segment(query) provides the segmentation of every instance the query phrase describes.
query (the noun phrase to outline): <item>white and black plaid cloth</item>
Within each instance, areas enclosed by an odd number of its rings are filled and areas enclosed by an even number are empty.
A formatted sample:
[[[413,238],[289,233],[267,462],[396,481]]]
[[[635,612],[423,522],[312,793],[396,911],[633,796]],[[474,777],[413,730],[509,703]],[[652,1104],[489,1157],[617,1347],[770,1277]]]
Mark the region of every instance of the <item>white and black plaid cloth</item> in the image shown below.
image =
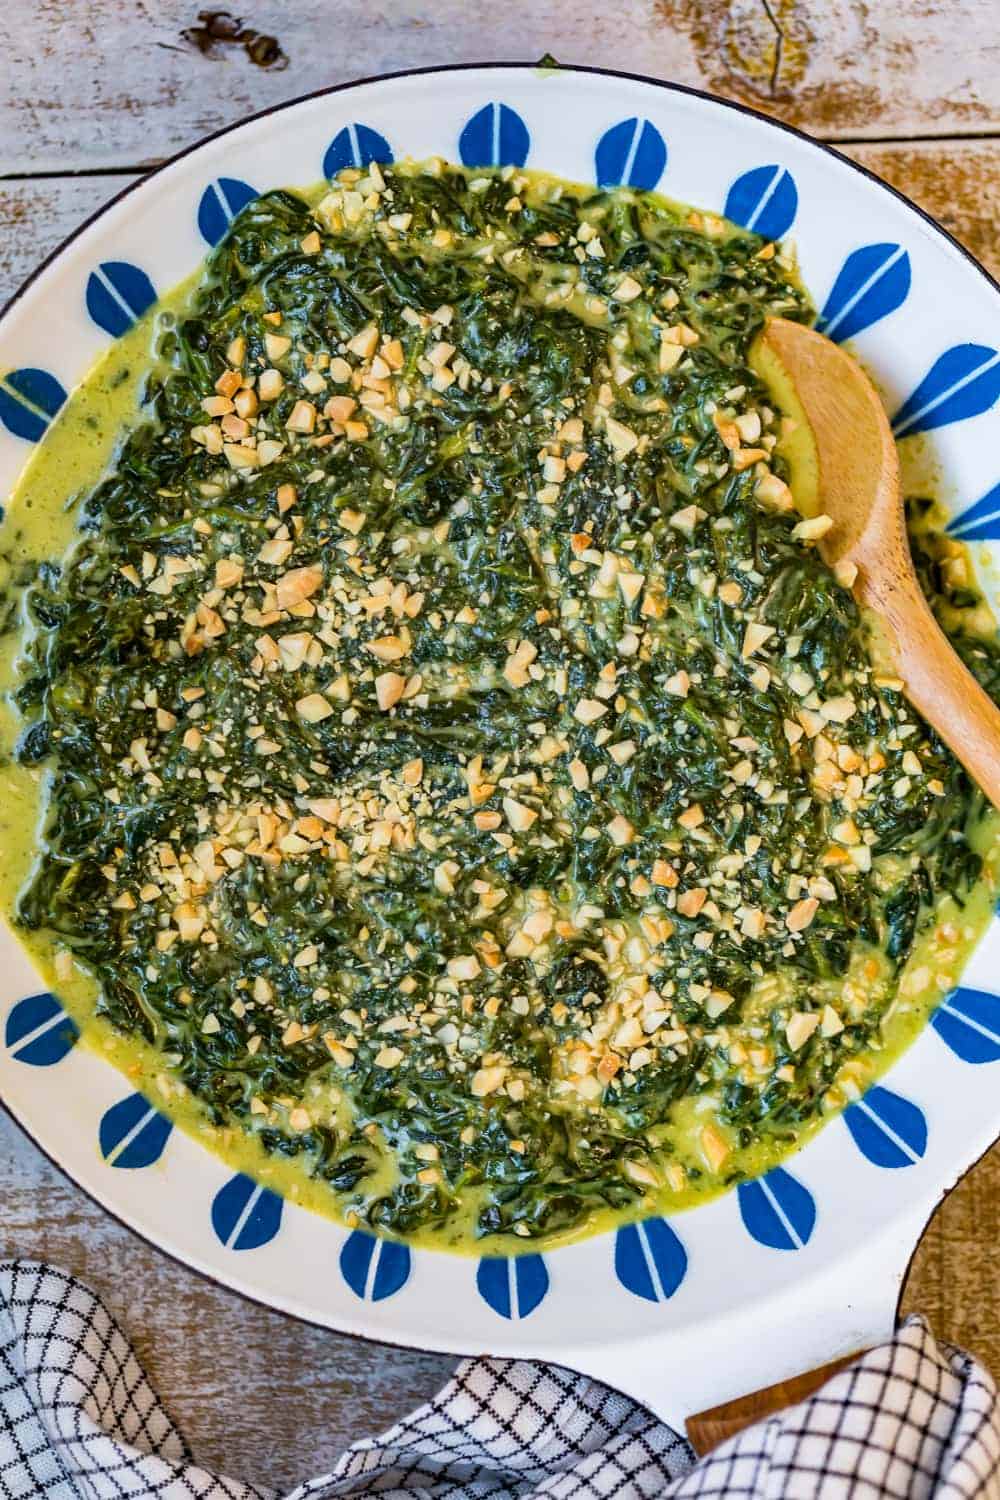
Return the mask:
[[[965,1500],[1000,1497],[1000,1421],[993,1379],[972,1357],[937,1343],[920,1319],[910,1319],[891,1343],[878,1347],[833,1379],[813,1398],[749,1429],[698,1463],[684,1440],[630,1400],[591,1380],[561,1369],[522,1361],[468,1360],[436,1398],[381,1436],[354,1443],[331,1473],[306,1481],[285,1500],[380,1496],[382,1500],[531,1500],[644,1500],[648,1497],[771,1497],[775,1500],[883,1500]],[[33,1261],[0,1262],[0,1500],[277,1500],[272,1491],[199,1468],[147,1380],[126,1337],[98,1298],[77,1280]]]

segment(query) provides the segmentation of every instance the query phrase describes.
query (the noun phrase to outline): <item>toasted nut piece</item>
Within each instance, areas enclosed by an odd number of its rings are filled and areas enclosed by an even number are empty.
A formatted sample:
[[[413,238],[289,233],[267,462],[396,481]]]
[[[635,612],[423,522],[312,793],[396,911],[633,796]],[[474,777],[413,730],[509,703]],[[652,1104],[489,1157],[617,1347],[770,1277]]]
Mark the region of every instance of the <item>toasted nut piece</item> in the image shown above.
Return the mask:
[[[680,915],[691,918],[695,917],[699,914],[707,899],[707,891],[699,887],[684,891],[677,897],[677,910]]]
[[[775,633],[775,628],[751,620],[746,626],[741,651],[742,659],[747,660],[755,654]]]
[[[642,284],[635,278],[630,275],[625,275],[619,282],[611,294],[613,300],[623,303],[630,302],[641,296],[643,289]]]
[[[277,605],[279,609],[286,610],[312,596],[320,587],[323,581],[323,569],[319,566],[314,564],[287,571],[277,580],[276,587]]]
[[[405,353],[400,339],[393,339],[384,344],[381,349],[381,355],[384,360],[391,370],[397,371],[403,368],[405,361]]]
[[[630,428],[613,418],[607,417],[605,423],[605,432],[616,456],[623,457],[635,449],[639,441],[638,435]]]
[[[791,1049],[796,1052],[806,1043],[820,1025],[821,1018],[818,1013],[797,1012],[792,1014],[787,1023],[785,1029],[786,1038]]]
[[[816,898],[810,897],[798,901],[789,911],[786,916],[786,925],[789,931],[798,932],[807,928],[811,923],[819,906],[819,902]]]
[[[324,408],[325,415],[332,421],[340,423],[345,423],[350,419],[358,404],[354,398],[345,396],[333,396],[327,401]]]
[[[450,977],[464,981],[474,980],[481,972],[481,965],[475,955],[462,955],[450,959],[447,964],[447,972]]]
[[[257,388],[258,396],[261,401],[272,401],[278,397],[284,388],[284,379],[280,371],[272,368],[268,368],[261,372],[257,382]]]
[[[258,554],[258,561],[268,566],[279,566],[290,557],[293,549],[293,544],[289,539],[273,538],[262,544]]]
[[[295,708],[299,717],[309,723],[318,723],[331,715],[334,711],[328,701],[320,693],[314,693],[296,701]]]
[[[372,640],[366,643],[366,649],[383,662],[391,662],[400,660],[408,654],[409,648],[406,642],[398,635],[387,635]]]
[[[506,1073],[506,1069],[500,1065],[478,1069],[471,1081],[470,1090],[473,1096],[482,1098],[494,1093],[502,1086]]]
[[[370,359],[377,348],[379,335],[377,326],[373,323],[364,328],[348,342],[347,348],[364,360]]]
[[[389,711],[401,699],[407,680],[396,672],[386,672],[376,677],[375,682],[376,696],[379,708],[384,712]]]
[[[574,710],[574,717],[583,724],[593,723],[607,712],[607,705],[595,699],[583,698],[578,701]]]
[[[819,539],[826,535],[832,528],[834,524],[833,520],[830,516],[822,514],[805,519],[793,526],[792,536],[797,539],[810,541]]]
[[[712,1169],[718,1171],[730,1154],[730,1145],[720,1131],[713,1125],[706,1125],[701,1131],[701,1145],[705,1158]]]
[[[316,409],[313,403],[303,400],[297,400],[285,424],[287,429],[291,431],[306,434],[311,433],[315,430],[316,414]]]
[[[283,357],[289,350],[291,346],[291,338],[283,335],[267,333],[264,340],[267,356],[270,361],[275,362]]]
[[[630,843],[634,837],[634,829],[632,824],[623,816],[619,814],[614,817],[608,825],[607,831],[612,843],[618,847],[622,847]]]
[[[502,801],[503,810],[512,829],[516,832],[527,831],[537,819],[538,812],[513,798],[505,797]]]

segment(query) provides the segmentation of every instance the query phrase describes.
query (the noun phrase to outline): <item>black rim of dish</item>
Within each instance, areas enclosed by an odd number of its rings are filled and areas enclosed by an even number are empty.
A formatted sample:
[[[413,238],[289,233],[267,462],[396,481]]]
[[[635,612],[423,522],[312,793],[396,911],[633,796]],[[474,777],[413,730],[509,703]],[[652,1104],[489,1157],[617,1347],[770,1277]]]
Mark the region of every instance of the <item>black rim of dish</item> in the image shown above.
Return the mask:
[[[365,86],[419,77],[490,71],[503,71],[594,76],[639,83],[706,102],[756,120],[826,154],[895,199],[923,221],[974,269],[994,293],[1000,294],[1000,283],[956,237],[908,196],[833,146],[752,106],[715,95],[709,91],[639,73],[587,65],[512,61],[494,62],[486,61],[425,66],[358,78],[308,92],[245,117],[199,139],[141,175],[85,219],[42,260],[0,308],[0,323],[58,257],[105,214],[149,181],[207,145],[254,123],[311,101]],[[133,1226],[65,1168],[36,1137],[2,1097],[0,1107],[45,1159],[118,1223],[154,1249],[209,1282],[262,1307],[311,1326],[341,1331],[323,1320],[280,1308],[260,1295],[233,1284],[220,1274],[193,1266],[181,1253],[166,1248],[144,1231]],[[920,1239],[933,1213],[987,1154],[995,1142],[987,1146],[939,1195],[908,1258],[901,1284],[897,1310]],[[374,1344],[431,1353],[443,1351],[367,1333],[363,1335],[341,1332],[341,1336],[362,1338]]]

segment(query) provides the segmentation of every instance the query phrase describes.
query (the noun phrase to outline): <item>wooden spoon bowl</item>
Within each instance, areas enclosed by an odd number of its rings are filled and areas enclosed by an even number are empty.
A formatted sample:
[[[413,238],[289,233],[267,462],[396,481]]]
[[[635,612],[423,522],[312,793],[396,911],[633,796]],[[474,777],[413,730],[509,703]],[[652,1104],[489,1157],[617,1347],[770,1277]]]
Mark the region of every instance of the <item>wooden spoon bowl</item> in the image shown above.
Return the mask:
[[[1000,807],[1000,711],[959,658],[931,612],[916,575],[907,536],[896,447],[882,403],[871,380],[851,356],[815,330],[781,318],[769,319],[752,352],[751,364],[775,392],[776,403],[796,420],[794,462],[802,481],[795,499],[809,515],[827,515],[834,524],[817,540],[823,557],[852,588],[858,602],[876,614],[909,700],[948,745],[995,806]],[[747,1426],[809,1396],[856,1356],[851,1356],[688,1418],[687,1435],[701,1455]]]
[[[779,317],[768,320],[754,350],[753,366],[775,390],[786,412],[791,406],[803,431],[796,437],[815,482],[815,495],[808,500],[834,523],[818,543],[823,556],[851,585],[857,601],[877,615],[908,699],[946,743],[993,804],[1000,809],[1000,710],[964,665],[933,616],[917,579],[909,547],[900,483],[899,460],[888,419],[874,385],[858,363],[840,347],[811,328]]]

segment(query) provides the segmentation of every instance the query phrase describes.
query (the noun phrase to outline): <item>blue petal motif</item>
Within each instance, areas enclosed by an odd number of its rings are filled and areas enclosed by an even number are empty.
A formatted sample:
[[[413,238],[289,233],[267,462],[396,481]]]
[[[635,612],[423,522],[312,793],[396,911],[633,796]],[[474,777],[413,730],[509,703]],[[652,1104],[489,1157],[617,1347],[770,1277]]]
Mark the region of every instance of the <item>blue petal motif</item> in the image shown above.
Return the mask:
[[[724,209],[725,216],[746,229],[771,240],[780,239],[789,229],[797,213],[798,195],[794,179],[786,169],[775,163],[752,169],[738,177],[729,188]]]
[[[272,1191],[261,1186],[246,1174],[238,1174],[230,1179],[215,1196],[211,1210],[211,1222],[216,1235],[226,1248],[236,1251],[256,1249],[268,1243],[277,1235],[281,1222],[283,1206],[283,1199]]]
[[[812,1233],[816,1218],[816,1206],[809,1189],[779,1166],[760,1178],[739,1185],[738,1192],[740,1211],[746,1228],[753,1238],[763,1245],[780,1250],[798,1250],[807,1243]]]
[[[655,188],[665,170],[668,154],[666,142],[656,127],[648,120],[631,117],[609,128],[601,137],[595,152],[595,167],[597,182],[602,187],[621,185],[647,190]]]
[[[819,330],[836,342],[847,340],[897,309],[906,300],[911,284],[911,268],[908,253],[897,243],[876,243],[856,249],[846,259],[836,279],[816,325]]]
[[[55,996],[47,991],[24,998],[16,1004],[8,1015],[5,1032],[6,1046],[17,1061],[33,1066],[51,1066],[62,1060],[76,1044],[80,1035],[78,1026],[65,1011]]]
[[[407,1246],[393,1241],[379,1239],[365,1231],[355,1230],[350,1234],[341,1251],[340,1268],[345,1281],[360,1299],[377,1302],[392,1296],[402,1288],[409,1278],[411,1267],[411,1255]]]
[[[198,228],[206,242],[214,246],[223,238],[233,220],[244,207],[258,196],[257,190],[243,180],[226,177],[220,177],[209,184],[202,193],[197,214]]]
[[[89,276],[86,289],[86,306],[91,317],[100,327],[114,337],[123,335],[157,300],[155,289],[147,274],[138,267],[126,262],[112,261],[103,263]]]
[[[969,343],[954,346],[938,357],[928,373],[898,412],[893,422],[893,432],[898,439],[976,416],[988,410],[1000,394],[1000,353],[992,347]]]
[[[172,1130],[172,1123],[154,1108],[141,1093],[133,1093],[109,1108],[102,1117],[99,1128],[99,1144],[102,1155],[110,1166],[123,1169],[145,1168],[155,1163],[161,1157]]]
[[[530,147],[530,134],[521,116],[509,106],[501,102],[490,102],[474,114],[465,125],[459,137],[459,152],[462,163],[468,167],[524,166]]]
[[[911,1166],[921,1159],[926,1150],[928,1134],[925,1116],[918,1106],[883,1087],[877,1085],[870,1088],[862,1098],[848,1107],[844,1113],[844,1122],[862,1154],[876,1166],[893,1169]]]
[[[948,532],[967,542],[1000,539],[1000,483],[998,483],[988,493],[957,517],[950,521],[947,528]]]
[[[393,163],[394,157],[392,149],[383,136],[370,127],[359,123],[352,123],[342,128],[333,139],[326,151],[323,161],[323,172],[325,177],[332,178],[345,168],[353,167],[361,170],[373,161],[383,164]]]
[[[513,1257],[483,1257],[479,1263],[476,1280],[479,1293],[493,1310],[505,1319],[516,1320],[526,1318],[539,1306],[549,1290],[549,1278],[543,1257],[537,1253]]]
[[[1000,997],[988,992],[963,987],[959,987],[946,995],[931,1018],[931,1025],[953,1053],[966,1063],[981,1064],[1000,1060]]]
[[[662,1218],[651,1218],[639,1223],[626,1226],[617,1232],[615,1243],[615,1270],[618,1280],[633,1294],[651,1302],[666,1301],[675,1294],[687,1271],[687,1255],[678,1236]]]
[[[59,381],[47,371],[29,367],[11,371],[0,379],[0,421],[14,435],[31,442],[38,442],[44,434],[51,420],[67,400],[67,393]]]

